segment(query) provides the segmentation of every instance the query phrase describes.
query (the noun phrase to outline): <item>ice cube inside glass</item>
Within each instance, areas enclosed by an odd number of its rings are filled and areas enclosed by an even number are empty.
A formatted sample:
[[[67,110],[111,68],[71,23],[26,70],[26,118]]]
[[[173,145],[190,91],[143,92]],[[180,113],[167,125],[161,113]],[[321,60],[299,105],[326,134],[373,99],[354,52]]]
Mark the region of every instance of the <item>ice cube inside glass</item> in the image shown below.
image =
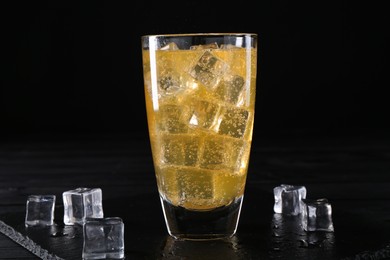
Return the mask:
[[[274,212],[277,213],[282,213],[282,214],[295,216],[301,214],[303,209],[303,204],[302,199],[306,199],[306,190],[305,186],[293,185],[286,184],[282,184],[273,189],[274,195]]]
[[[30,195],[27,199],[26,208],[25,225],[26,227],[39,226],[49,226],[53,225],[54,221],[54,215],[56,196],[54,195]]]
[[[99,188],[90,188],[81,187],[63,192],[64,216],[64,225],[73,225],[78,224],[82,225],[84,223],[86,218],[103,218],[102,195],[102,190]]]
[[[122,219],[118,217],[109,217],[105,218],[86,218],[85,223],[83,226],[83,245],[82,256],[84,260],[91,259],[124,259],[125,256],[124,251],[124,224]]]

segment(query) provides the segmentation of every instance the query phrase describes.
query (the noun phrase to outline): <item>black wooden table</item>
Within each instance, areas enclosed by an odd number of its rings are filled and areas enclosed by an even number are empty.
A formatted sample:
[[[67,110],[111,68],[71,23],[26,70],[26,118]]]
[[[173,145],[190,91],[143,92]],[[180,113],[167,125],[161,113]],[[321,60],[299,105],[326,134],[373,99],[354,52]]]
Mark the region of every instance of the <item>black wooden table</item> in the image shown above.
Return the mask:
[[[148,140],[145,135],[115,135],[53,136],[11,136],[0,141],[0,259],[81,259],[82,243],[82,231],[80,227],[63,226],[62,192],[79,187],[100,187],[103,192],[104,216],[121,217],[125,224],[125,249],[126,259],[343,259],[390,259],[390,140],[378,137],[356,137],[311,138],[307,137],[279,138],[255,137],[241,217],[237,233],[232,239],[202,242],[176,241],[167,235],[155,182]],[[307,189],[307,198],[326,198],[332,203],[335,232],[304,232],[297,217],[287,217],[273,212],[273,187],[281,184],[304,185]],[[31,194],[53,194],[57,196],[55,212],[55,225],[48,228],[24,228],[26,198]]]

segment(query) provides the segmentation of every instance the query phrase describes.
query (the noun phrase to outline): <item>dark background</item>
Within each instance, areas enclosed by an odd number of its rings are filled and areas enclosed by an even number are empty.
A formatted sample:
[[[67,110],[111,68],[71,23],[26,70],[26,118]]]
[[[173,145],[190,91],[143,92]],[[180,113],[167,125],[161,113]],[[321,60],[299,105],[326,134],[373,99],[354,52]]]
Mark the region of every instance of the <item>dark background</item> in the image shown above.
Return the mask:
[[[127,134],[135,132],[146,134],[147,129],[144,102],[140,37],[146,34],[204,32],[250,32],[259,34],[259,51],[255,134],[262,137],[303,136],[386,136],[389,129],[387,122],[389,109],[387,90],[390,86],[388,70],[389,60],[388,10],[374,1],[369,4],[343,1],[306,3],[270,0],[266,1],[225,3],[218,1],[187,1],[174,1],[80,2],[70,5],[55,0],[48,4],[20,2],[1,8],[1,52],[0,129],[2,136],[40,134]]]

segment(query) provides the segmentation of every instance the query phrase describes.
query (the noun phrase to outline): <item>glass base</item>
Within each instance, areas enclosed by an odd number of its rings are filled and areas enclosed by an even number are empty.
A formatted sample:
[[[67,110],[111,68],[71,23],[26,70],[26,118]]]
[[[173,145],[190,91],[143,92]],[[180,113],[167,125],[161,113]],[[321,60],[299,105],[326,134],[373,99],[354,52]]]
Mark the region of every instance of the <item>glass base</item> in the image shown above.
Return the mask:
[[[120,260],[125,259],[125,257],[124,252],[112,252],[110,253],[83,253],[82,256],[83,260],[93,260],[110,259],[116,259]]]
[[[237,198],[229,205],[210,210],[204,211],[189,210],[182,207],[175,206],[166,201],[161,196],[160,198],[167,228],[170,235],[176,239],[195,240],[205,240],[222,239],[232,237],[236,232],[239,220],[243,199],[243,195],[242,197]]]

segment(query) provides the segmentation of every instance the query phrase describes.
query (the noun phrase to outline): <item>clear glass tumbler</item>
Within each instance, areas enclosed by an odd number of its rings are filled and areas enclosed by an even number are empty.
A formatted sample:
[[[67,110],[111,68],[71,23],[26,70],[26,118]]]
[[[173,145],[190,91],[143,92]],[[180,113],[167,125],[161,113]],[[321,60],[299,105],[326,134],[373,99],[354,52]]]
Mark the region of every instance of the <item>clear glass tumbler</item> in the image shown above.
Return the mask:
[[[145,97],[150,141],[157,184],[168,232],[172,237],[182,239],[217,239],[231,237],[236,233],[243,199],[250,155],[254,122],[257,64],[257,35],[252,33],[193,33],[186,34],[148,35],[142,36],[142,51]]]

